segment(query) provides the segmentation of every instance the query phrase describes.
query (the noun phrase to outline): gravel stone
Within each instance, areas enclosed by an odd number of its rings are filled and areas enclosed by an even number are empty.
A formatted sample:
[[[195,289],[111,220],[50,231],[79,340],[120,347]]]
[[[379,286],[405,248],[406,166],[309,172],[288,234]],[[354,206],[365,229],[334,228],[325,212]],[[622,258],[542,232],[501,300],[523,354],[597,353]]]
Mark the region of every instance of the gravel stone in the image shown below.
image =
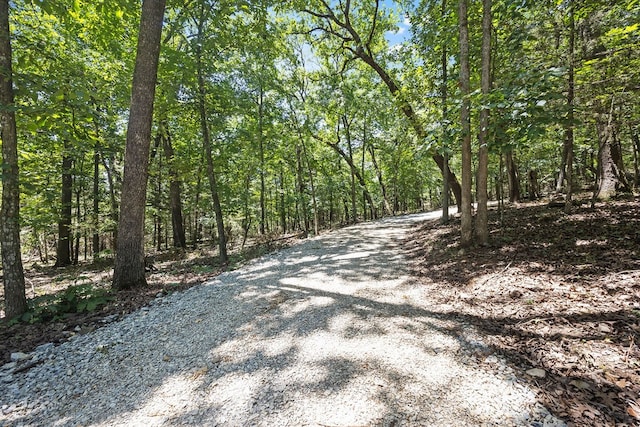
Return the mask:
[[[490,349],[472,327],[434,314],[428,297],[408,272],[398,242],[417,221],[434,218],[434,214],[419,214],[361,224],[325,234],[261,258],[185,292],[161,296],[153,304],[127,316],[107,320],[105,326],[64,343],[38,348],[35,353],[41,363],[24,372],[9,375],[0,373],[0,425],[105,426],[285,426],[289,425],[472,426],[533,426],[556,427],[565,425],[538,403],[535,395],[500,356],[490,355]]]
[[[21,362],[32,358],[32,354],[27,354],[20,352],[15,352],[17,353],[12,353],[10,354],[10,358],[11,362]]]

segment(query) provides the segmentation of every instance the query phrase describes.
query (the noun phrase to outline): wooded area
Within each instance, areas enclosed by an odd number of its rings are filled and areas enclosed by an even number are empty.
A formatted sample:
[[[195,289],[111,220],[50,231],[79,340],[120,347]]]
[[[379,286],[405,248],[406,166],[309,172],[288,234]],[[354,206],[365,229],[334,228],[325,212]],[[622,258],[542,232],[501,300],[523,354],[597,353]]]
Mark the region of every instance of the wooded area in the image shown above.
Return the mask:
[[[637,0],[383,0],[202,0],[174,1],[0,0],[0,111],[2,158],[1,246],[3,290],[2,333],[34,345],[62,340],[86,327],[86,317],[102,305],[105,317],[124,315],[161,295],[189,287],[268,249],[336,227],[408,212],[443,209],[442,223],[427,224],[401,245],[411,254],[413,272],[442,307],[442,315],[455,316],[489,334],[491,345],[517,363],[544,368],[547,378],[534,380],[554,412],[577,423],[632,423],[640,418],[637,353],[638,321],[638,190],[640,183],[640,5]],[[33,283],[60,284],[54,297],[35,287]],[[68,330],[38,326],[64,317]],[[159,263],[163,278],[146,280]],[[458,205],[459,218],[448,217],[451,204]],[[22,325],[25,333],[19,337],[9,328]]]
[[[193,1],[163,5],[158,1],[86,2],[84,1],[2,1],[1,76],[3,179],[2,206],[2,252],[6,318],[22,315],[27,309],[21,256],[43,265],[54,263],[59,267],[115,256],[114,287],[126,288],[144,285],[145,252],[216,244],[223,264],[228,245],[243,246],[247,238],[299,232],[316,234],[323,229],[387,215],[448,206],[451,195],[462,211],[461,246],[488,244],[486,209],[488,199],[515,202],[550,194],[570,212],[573,192],[586,190],[602,201],[636,189],[639,181],[639,5],[636,1],[445,1]],[[471,202],[478,202],[478,216],[473,222]],[[153,56],[159,47],[157,82]]]

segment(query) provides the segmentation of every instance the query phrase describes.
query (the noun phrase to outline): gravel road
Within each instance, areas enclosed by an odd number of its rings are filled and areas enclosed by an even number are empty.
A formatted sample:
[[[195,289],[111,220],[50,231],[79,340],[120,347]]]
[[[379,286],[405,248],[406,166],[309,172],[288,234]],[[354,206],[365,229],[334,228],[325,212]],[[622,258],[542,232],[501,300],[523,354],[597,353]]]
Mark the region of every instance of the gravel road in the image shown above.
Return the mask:
[[[107,426],[171,426],[175,425],[236,426],[453,426],[505,425],[548,426],[563,425],[536,402],[535,396],[500,357],[492,354],[472,328],[434,314],[427,295],[408,274],[399,241],[416,222],[436,216],[432,213],[392,218],[358,225],[328,233],[259,259],[200,286],[154,300],[151,305],[88,334],[77,336],[60,346],[46,345],[0,369],[0,425]],[[485,353],[489,363],[475,357]],[[17,373],[27,363],[36,365]]]

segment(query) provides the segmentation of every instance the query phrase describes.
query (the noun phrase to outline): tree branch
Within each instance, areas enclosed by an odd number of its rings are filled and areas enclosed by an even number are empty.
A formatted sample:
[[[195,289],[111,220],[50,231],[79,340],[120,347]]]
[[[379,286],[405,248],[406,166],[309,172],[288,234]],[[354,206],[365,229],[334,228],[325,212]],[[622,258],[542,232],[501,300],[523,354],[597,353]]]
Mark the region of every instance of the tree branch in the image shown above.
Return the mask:
[[[369,51],[369,47],[372,41],[375,30],[377,25],[377,21],[379,8],[379,0],[376,0],[375,8],[375,12],[373,17],[373,21],[371,29],[367,39],[366,46],[365,46]]]

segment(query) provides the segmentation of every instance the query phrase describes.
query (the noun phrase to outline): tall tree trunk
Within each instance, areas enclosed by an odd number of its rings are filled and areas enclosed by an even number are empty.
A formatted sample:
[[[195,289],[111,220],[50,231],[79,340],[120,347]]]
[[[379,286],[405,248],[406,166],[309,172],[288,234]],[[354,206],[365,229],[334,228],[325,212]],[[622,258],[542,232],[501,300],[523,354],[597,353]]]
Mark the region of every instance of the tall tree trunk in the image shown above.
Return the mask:
[[[356,179],[355,175],[356,171],[355,165],[353,161],[353,154],[350,131],[350,124],[346,116],[343,114],[342,119],[343,123],[346,134],[347,142],[347,149],[348,159],[345,159],[350,167],[351,181],[350,179],[351,197],[351,213],[352,217],[350,222],[354,224],[358,222],[357,215],[356,184]],[[366,205],[364,215],[366,216]]]
[[[380,186],[383,199],[383,207],[385,215],[392,215],[392,210],[388,199],[386,186],[384,182],[382,171],[378,164],[375,154],[375,148],[372,142],[368,142],[368,147],[373,165],[376,172],[378,181]]]
[[[4,108],[0,108],[0,135],[2,142],[2,202],[0,210],[0,242],[3,272],[3,280],[5,304],[5,318],[10,319],[23,314],[27,309],[24,275],[21,254],[19,214],[20,200],[18,157],[17,142],[17,133],[14,108],[14,98],[12,82],[12,55],[9,22],[9,0],[0,0],[0,71],[0,103]]]
[[[302,150],[299,144],[296,148],[297,177],[298,191],[299,196],[298,197],[298,205],[300,209],[300,224],[305,236],[308,234],[309,228],[309,224],[307,208],[307,204],[305,196],[305,192],[303,174]]]
[[[244,181],[243,212],[242,226],[243,232],[243,238],[241,247],[243,250],[247,239],[251,224],[251,217],[249,203],[250,198],[251,180],[251,174],[252,173],[248,172]]]
[[[572,210],[573,176],[574,140],[574,100],[575,96],[574,91],[574,61],[575,39],[575,23],[574,0],[569,0],[569,36],[568,75],[568,80],[567,103],[568,110],[567,123],[565,130],[565,141],[566,161],[565,172],[567,184],[566,185],[566,194],[564,211],[569,214]]]
[[[617,138],[617,131],[615,117],[614,101],[612,98],[609,115],[600,114],[597,122],[597,126],[599,142],[598,165],[598,188],[595,197],[600,200],[607,200],[614,196],[619,192],[625,192],[629,191],[629,187],[625,177],[620,148]]]
[[[477,212],[476,231],[477,243],[480,245],[487,245],[489,240],[488,225],[488,171],[489,117],[490,114],[489,107],[483,107],[480,113],[479,154],[478,153],[477,187],[478,207]],[[481,90],[483,97],[483,105],[489,105],[489,97],[491,86],[491,30],[492,32],[491,14],[492,0],[483,0],[482,41],[482,59],[481,82]]]
[[[113,245],[115,249],[117,246],[117,242],[118,230],[116,226],[119,222],[119,209],[116,194],[114,175],[111,167],[108,163],[103,151],[101,151],[100,157],[107,176],[107,181],[109,189],[110,207],[111,205],[110,212],[111,219],[114,225],[113,234]],[[112,158],[111,164],[114,163]]]
[[[170,205],[173,243],[173,247],[186,249],[186,237],[184,227],[182,201],[182,184],[175,166],[175,155],[171,140],[171,135],[165,124],[163,127],[163,143],[164,153],[168,163],[170,192]]]
[[[519,176],[516,162],[514,158],[513,152],[510,150],[505,153],[505,164],[507,172],[507,178],[509,194],[509,200],[514,203],[520,201],[520,189]]]
[[[265,168],[264,145],[263,120],[264,110],[264,94],[262,84],[260,84],[258,102],[258,142],[259,150],[260,172],[260,210],[261,214],[260,221],[260,234],[264,235],[266,232],[265,226],[266,220],[265,181]]]
[[[308,172],[311,192],[313,210],[314,226],[314,235],[319,235],[319,215],[316,195],[315,182],[308,153],[306,149],[306,145],[303,138],[301,133],[299,133],[300,141],[301,146]]]
[[[442,42],[442,55],[441,59],[442,75],[441,93],[442,111],[442,123],[443,153],[443,166],[442,170],[443,178],[442,205],[442,217],[441,222],[446,225],[449,220],[449,194],[450,190],[449,175],[449,158],[448,135],[448,108],[447,104],[448,100],[448,63],[447,44]],[[446,0],[442,0],[441,7],[441,15],[443,19],[446,14]]]
[[[76,191],[76,225],[78,226],[82,223],[81,202],[81,194],[82,192],[80,187]],[[75,244],[73,252],[73,264],[77,265],[79,261],[80,241],[80,237],[81,235],[79,231],[76,231],[75,236]]]
[[[365,162],[366,158],[366,134],[363,139],[362,153],[361,164],[361,172],[362,176],[366,176]],[[366,216],[367,208],[367,204],[366,195],[363,190],[362,196],[363,212],[364,220],[367,220],[367,214]],[[375,218],[373,207],[371,207],[371,216],[370,214],[371,220]],[[366,116],[365,119],[366,121]]]
[[[72,173],[73,161],[70,155],[71,149],[67,140],[65,141],[63,150],[62,161],[61,209],[58,224],[58,238],[56,254],[56,267],[62,267],[71,265],[71,233],[72,211],[72,192],[73,180]]]
[[[462,102],[460,115],[462,136],[461,146],[462,162],[461,203],[461,247],[467,247],[471,245],[473,236],[471,201],[472,175],[471,148],[470,109],[470,75],[469,52],[468,13],[468,0],[459,0],[459,26],[460,48],[460,83]]]
[[[117,289],[124,289],[146,285],[144,243],[144,222],[148,169],[148,163],[154,100],[157,76],[163,19],[165,7],[165,0],[143,0],[142,10],[132,88],[132,94],[127,135],[121,209],[118,228],[119,232],[113,279],[113,286]]]
[[[222,264],[228,263],[227,242],[223,214],[220,200],[215,169],[213,160],[212,145],[209,129],[206,102],[206,97],[207,93],[206,89],[202,54],[202,47],[204,44],[204,28],[208,15],[211,11],[211,7],[202,2],[201,6],[197,32],[197,44],[195,53],[196,57],[198,94],[198,105],[203,142],[204,153],[206,162],[207,174],[212,200],[213,208],[215,215],[218,238],[219,257]]]
[[[634,185],[637,189],[640,185],[640,137],[636,129],[632,127],[630,130],[633,143],[633,150],[634,172]]]
[[[366,183],[359,171],[355,166],[349,155],[336,144],[325,141],[325,143],[340,155],[347,163],[355,177],[357,181],[360,185],[365,193],[365,196],[370,206],[374,206],[371,196],[366,187]]]
[[[568,155],[568,148],[566,138],[566,132],[565,134],[565,140],[563,144],[563,147],[561,161],[555,190],[558,195],[562,192],[566,178],[566,167]]]
[[[92,254],[95,258],[100,251],[99,216],[99,200],[100,202],[99,185],[100,178],[99,174],[100,154],[100,144],[96,141],[94,150],[93,167],[93,180],[92,197],[93,207],[92,214],[93,229],[92,238]]]
[[[279,212],[281,229],[283,234],[286,234],[287,230],[287,223],[285,202],[285,198],[286,194],[285,195],[284,169],[282,164],[280,165],[279,184]]]
[[[155,179],[155,185],[152,191],[153,222],[154,224],[153,243],[155,246],[157,251],[160,252],[162,248],[162,234],[163,230],[162,219],[162,200],[161,196],[162,190],[162,156],[158,154],[161,142],[162,142],[162,132],[159,132],[154,139],[154,145],[150,157],[149,164],[153,164],[157,154],[158,158],[158,164],[156,170],[151,172],[151,177]]]
[[[200,163],[198,166],[197,173],[195,193],[194,197],[193,220],[192,225],[193,223],[192,244],[195,249],[198,244],[200,237],[200,232],[199,209],[200,199],[202,183],[202,167]]]
[[[223,215],[218,191],[216,174],[213,161],[212,146],[208,125],[208,121],[206,109],[206,91],[201,62],[201,53],[198,51],[198,74],[199,96],[199,109],[203,140],[207,169],[207,173],[216,221],[220,262],[224,264],[228,263],[228,258]]]

